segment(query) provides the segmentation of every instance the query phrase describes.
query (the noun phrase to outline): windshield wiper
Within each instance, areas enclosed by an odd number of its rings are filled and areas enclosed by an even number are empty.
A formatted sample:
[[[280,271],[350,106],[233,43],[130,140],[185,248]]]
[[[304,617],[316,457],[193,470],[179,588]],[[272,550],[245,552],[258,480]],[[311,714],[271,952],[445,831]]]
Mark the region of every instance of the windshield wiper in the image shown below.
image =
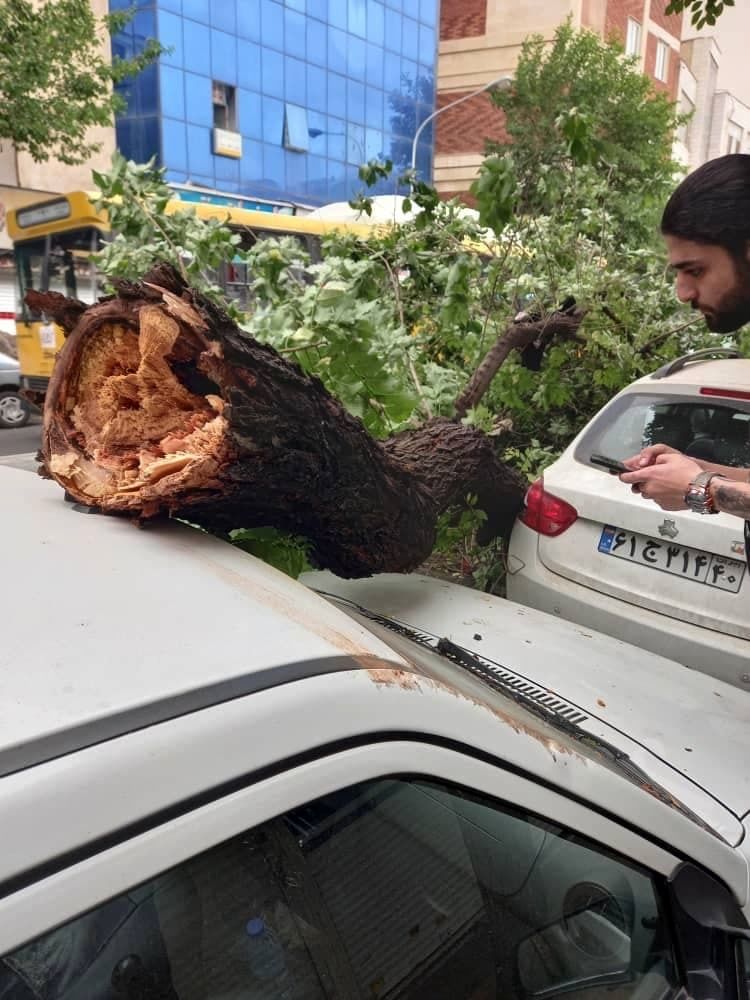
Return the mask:
[[[474,653],[448,639],[415,628],[399,620],[371,611],[351,600],[321,590],[317,593],[350,608],[360,616],[452,662],[470,673],[493,690],[510,699],[520,707],[577,742],[603,757],[625,777],[717,838],[722,839],[716,831],[635,763],[627,753],[603,738],[581,727],[590,717],[579,707],[511,669]]]

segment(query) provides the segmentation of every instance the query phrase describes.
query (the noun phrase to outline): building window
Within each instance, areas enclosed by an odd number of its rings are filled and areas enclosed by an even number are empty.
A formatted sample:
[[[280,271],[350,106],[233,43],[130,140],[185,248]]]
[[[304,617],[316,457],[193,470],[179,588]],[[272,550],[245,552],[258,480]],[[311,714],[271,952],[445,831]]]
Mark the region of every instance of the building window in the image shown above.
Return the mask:
[[[237,131],[237,118],[236,95],[235,87],[214,80],[212,84],[213,118],[214,127],[228,131]]]
[[[742,130],[737,126],[731,123],[728,130],[727,153],[731,154],[739,153],[741,148],[742,140]]]
[[[656,79],[663,82],[667,82],[669,61],[669,50],[667,44],[662,41],[658,41],[656,46],[655,67],[654,74]]]
[[[310,134],[308,127],[306,109],[297,105],[286,103],[284,117],[283,144],[286,149],[299,152],[308,151]]]
[[[632,18],[628,18],[627,26],[626,45],[625,47],[626,55],[638,57],[641,52],[641,24]]]

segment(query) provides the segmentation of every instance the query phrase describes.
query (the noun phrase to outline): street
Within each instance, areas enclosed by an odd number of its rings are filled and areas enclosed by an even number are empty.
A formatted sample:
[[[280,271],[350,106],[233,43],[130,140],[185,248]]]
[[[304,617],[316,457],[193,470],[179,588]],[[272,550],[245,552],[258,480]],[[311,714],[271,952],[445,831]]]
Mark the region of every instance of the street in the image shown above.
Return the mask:
[[[4,456],[23,453],[36,452],[40,446],[41,424],[41,415],[33,414],[29,424],[25,427],[17,429],[0,429],[0,456]]]

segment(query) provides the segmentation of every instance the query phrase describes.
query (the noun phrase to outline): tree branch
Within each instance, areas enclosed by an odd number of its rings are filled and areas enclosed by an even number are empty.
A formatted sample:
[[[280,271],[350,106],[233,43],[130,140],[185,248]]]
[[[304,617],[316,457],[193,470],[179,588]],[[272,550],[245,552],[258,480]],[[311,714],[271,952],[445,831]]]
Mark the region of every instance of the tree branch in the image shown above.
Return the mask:
[[[478,404],[486,393],[494,377],[512,350],[522,350],[538,338],[543,337],[548,340],[555,336],[571,337],[576,333],[585,314],[585,310],[578,309],[568,314],[554,313],[544,320],[533,322],[520,322],[509,325],[489,350],[455,403],[455,416],[459,419],[465,417],[467,412]]]
[[[411,379],[420,401],[420,405],[428,421],[433,416],[430,404],[425,395],[415,366],[407,348],[404,348],[404,354]],[[398,278],[386,257],[381,255],[380,258],[389,276],[396,300],[401,328],[406,331],[405,319]]]

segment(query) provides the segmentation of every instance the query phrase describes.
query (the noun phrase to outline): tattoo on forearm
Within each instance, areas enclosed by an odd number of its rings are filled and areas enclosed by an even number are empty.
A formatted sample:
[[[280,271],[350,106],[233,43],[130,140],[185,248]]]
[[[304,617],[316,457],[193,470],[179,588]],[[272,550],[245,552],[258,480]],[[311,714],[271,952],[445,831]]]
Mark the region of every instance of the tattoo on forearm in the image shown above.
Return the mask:
[[[732,484],[728,481],[722,482],[715,485],[715,494],[716,506],[721,510],[750,520],[750,494],[741,487]]]

